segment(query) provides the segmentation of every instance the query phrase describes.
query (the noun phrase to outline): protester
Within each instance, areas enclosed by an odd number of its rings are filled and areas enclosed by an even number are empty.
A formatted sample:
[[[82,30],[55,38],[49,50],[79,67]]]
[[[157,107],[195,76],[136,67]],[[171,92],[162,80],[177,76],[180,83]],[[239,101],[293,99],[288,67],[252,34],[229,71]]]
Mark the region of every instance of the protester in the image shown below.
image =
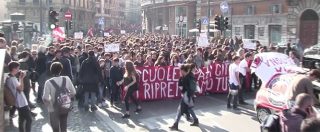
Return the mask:
[[[240,88],[241,90],[239,75],[239,65],[240,61],[241,61],[239,56],[234,56],[232,60],[233,60],[233,63],[229,65],[229,91],[227,104],[227,108],[231,108],[230,101],[231,103],[231,99],[233,99],[233,109],[239,109],[237,108],[238,92]]]
[[[193,87],[194,86],[190,84],[195,80],[193,73],[192,72],[193,66],[192,68],[191,64],[185,64],[180,67],[181,76],[179,80],[179,86],[182,87],[181,93],[183,94],[183,97],[179,105],[177,115],[175,121],[175,123],[169,128],[172,130],[178,130],[178,124],[183,113],[186,113],[186,111],[192,115],[194,122],[190,125],[193,126],[198,126],[199,124],[199,123],[198,119],[193,110],[194,104],[194,96],[195,92]]]
[[[300,93],[302,94],[298,94],[295,99],[295,104],[292,109],[286,110],[288,111],[283,111],[280,115],[280,121],[281,131],[284,132],[300,132],[300,128],[303,120],[308,118],[312,118],[316,117],[316,113],[313,108],[314,102],[313,98],[311,95],[304,93]]]
[[[243,95],[243,91],[246,89],[248,89],[246,84],[247,81],[246,77],[248,73],[249,71],[250,73],[250,68],[247,61],[252,60],[252,54],[248,52],[244,55],[245,57],[246,58],[242,59],[239,65],[239,71],[240,75],[239,73],[240,84],[241,89],[239,89],[239,104],[247,104],[244,100]]]
[[[89,51],[89,57],[85,60],[83,62],[81,66],[79,76],[80,82],[83,86],[84,92],[84,102],[85,110],[88,111],[91,107],[91,111],[95,111],[97,110],[96,103],[99,91],[98,83],[102,82],[102,77],[98,62],[95,56],[94,51],[90,50],[92,51]],[[90,108],[89,106],[89,101],[90,102]]]
[[[54,77],[46,81],[44,88],[43,96],[42,98],[48,109],[50,119],[50,123],[53,130],[53,132],[67,132],[67,120],[69,112],[62,113],[59,108],[59,104],[61,100],[56,99],[64,92],[60,92],[62,91],[67,91],[68,95],[62,96],[64,97],[64,101],[66,101],[65,99],[69,99],[67,101],[72,102],[70,101],[71,97],[73,97],[76,93],[74,86],[70,78],[66,76],[61,76],[62,70],[63,72],[63,67],[61,63],[59,62],[53,62],[50,68],[51,75]],[[66,98],[65,96],[70,96],[70,98]],[[65,102],[63,103],[67,103],[69,102]]]
[[[31,132],[32,119],[31,110],[30,110],[28,102],[24,92],[24,84],[26,73],[22,71],[20,71],[20,66],[19,62],[13,61],[8,64],[9,72],[9,79],[6,80],[6,84],[11,91],[15,97],[16,101],[16,106],[14,106],[18,109],[19,119],[18,118],[19,130],[21,132]],[[17,75],[18,77],[18,78],[16,77]]]
[[[306,119],[302,122],[301,127],[301,132],[320,132],[320,118],[308,118],[310,119]]]
[[[135,111],[137,113],[141,112],[142,109],[137,100],[134,96],[133,94],[139,89],[139,76],[137,72],[133,63],[134,62],[128,61],[126,61],[125,66],[125,70],[124,79],[122,80],[117,82],[117,84],[118,86],[124,83],[124,89],[123,89],[125,92],[125,98],[124,96],[126,110],[125,114],[121,117],[124,118],[128,118],[130,117],[129,104],[129,97],[134,104],[135,102],[136,107],[137,107]]]
[[[320,79],[320,71],[316,69],[312,69],[308,74],[309,75],[298,75],[294,76],[292,81],[290,87],[288,87],[286,96],[289,101],[291,107],[292,106],[294,105],[294,99],[296,99],[296,96],[302,93],[310,94],[309,95],[313,97],[313,102],[318,105],[320,104],[317,98],[314,96],[312,80],[313,81]]]
[[[120,94],[120,86],[116,83],[122,80],[123,78],[123,71],[119,64],[119,60],[118,58],[114,58],[113,61],[113,65],[110,70],[110,80],[111,94],[110,103],[112,107],[114,104],[114,102],[118,101]]]

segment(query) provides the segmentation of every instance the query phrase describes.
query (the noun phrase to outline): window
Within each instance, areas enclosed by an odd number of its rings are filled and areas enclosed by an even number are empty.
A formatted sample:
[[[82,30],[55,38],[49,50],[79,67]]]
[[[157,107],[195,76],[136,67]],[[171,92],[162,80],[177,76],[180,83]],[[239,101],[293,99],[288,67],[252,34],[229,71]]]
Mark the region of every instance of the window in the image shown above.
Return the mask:
[[[264,37],[264,27],[259,27],[258,30],[258,35],[262,37],[263,35]]]
[[[240,35],[240,27],[235,27],[235,35]]]
[[[254,15],[255,13],[255,7],[252,5],[248,6],[246,8],[246,14],[249,15]]]
[[[25,4],[26,2],[26,0],[19,0],[20,5],[21,4]]]
[[[97,8],[97,13],[100,14],[101,13],[101,9],[99,8]]]
[[[269,25],[269,37],[270,35],[269,39],[270,43],[277,43],[281,42],[281,25]]]
[[[270,10],[271,13],[274,14],[280,14],[281,12],[281,5],[279,4],[274,4],[276,5],[271,5]]]
[[[244,26],[245,34],[245,39],[254,39],[255,37],[255,26],[253,25],[246,25]]]
[[[39,0],[33,0],[33,4],[39,4]]]

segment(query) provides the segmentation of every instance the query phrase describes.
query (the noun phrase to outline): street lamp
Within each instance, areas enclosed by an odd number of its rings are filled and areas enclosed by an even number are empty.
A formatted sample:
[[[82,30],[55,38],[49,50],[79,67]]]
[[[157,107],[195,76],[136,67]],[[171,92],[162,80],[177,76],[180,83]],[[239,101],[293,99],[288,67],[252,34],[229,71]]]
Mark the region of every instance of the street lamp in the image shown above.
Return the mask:
[[[179,16],[178,23],[178,24],[180,28],[180,37],[182,37],[183,33],[183,29],[182,28],[183,26],[184,16]]]

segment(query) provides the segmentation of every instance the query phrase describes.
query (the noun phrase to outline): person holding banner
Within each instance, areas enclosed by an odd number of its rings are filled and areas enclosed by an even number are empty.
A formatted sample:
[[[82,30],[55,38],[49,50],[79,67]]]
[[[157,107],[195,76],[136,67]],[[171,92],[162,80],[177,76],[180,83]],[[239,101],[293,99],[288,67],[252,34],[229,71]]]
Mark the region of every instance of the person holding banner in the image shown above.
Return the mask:
[[[248,73],[250,70],[248,63],[251,58],[252,60],[253,55],[251,53],[247,52],[244,56],[246,57],[240,62],[239,67],[239,73],[240,73],[239,75],[241,88],[239,90],[239,104],[247,105],[245,104],[248,104],[244,101],[243,96],[243,90],[246,89],[246,77]]]
[[[139,76],[136,70],[133,62],[131,61],[126,61],[125,66],[125,70],[124,79],[121,79],[123,80],[117,82],[118,87],[119,86],[124,83],[125,86],[124,87],[125,94],[124,98],[125,102],[126,112],[122,117],[123,118],[128,118],[130,117],[129,104],[129,98],[131,98],[131,101],[134,102],[137,107],[138,108],[134,111],[137,113],[141,112],[142,109],[138,102],[138,101],[134,96],[133,94],[138,90],[139,86],[138,87],[139,80]]]
[[[194,122],[190,125],[193,126],[199,126],[199,122],[198,119],[193,110],[194,104],[194,96],[196,89],[196,85],[192,85],[192,82],[195,82],[195,78],[193,73],[192,70],[196,67],[191,64],[185,64],[180,67],[181,77],[179,80],[179,86],[181,86],[182,87],[181,92],[183,95],[181,102],[178,108],[176,119],[174,124],[172,125],[174,126],[168,127],[172,130],[178,130],[178,124],[183,113],[190,113],[193,118]]]

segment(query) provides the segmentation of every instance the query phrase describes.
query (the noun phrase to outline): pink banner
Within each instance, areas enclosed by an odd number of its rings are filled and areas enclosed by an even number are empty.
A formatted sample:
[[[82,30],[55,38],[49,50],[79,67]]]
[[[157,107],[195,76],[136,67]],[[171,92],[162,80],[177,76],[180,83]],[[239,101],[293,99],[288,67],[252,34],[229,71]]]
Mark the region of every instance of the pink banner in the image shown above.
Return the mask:
[[[167,66],[169,67],[141,67],[137,68],[140,75],[139,91],[137,91],[136,96],[139,100],[144,101],[179,98],[181,97],[181,93],[179,88],[178,83],[180,76],[180,71],[179,67]],[[218,63],[214,63],[209,67],[204,67],[197,70],[196,77],[199,86],[201,90],[198,95],[202,95],[206,92],[213,93],[228,93],[228,64],[222,63],[223,64]]]

